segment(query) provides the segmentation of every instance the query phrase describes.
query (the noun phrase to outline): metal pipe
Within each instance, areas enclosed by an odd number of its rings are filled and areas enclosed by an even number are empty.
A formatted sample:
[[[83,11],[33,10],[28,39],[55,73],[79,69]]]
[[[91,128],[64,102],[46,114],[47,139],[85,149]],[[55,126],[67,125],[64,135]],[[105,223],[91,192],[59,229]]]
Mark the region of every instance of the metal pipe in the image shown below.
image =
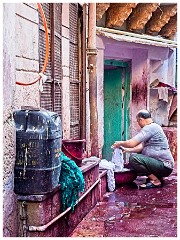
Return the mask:
[[[22,216],[21,214],[20,218],[22,221],[22,225],[23,237],[27,237],[27,228],[28,230],[27,225],[27,204],[24,200],[21,205],[22,209]]]
[[[28,226],[28,231],[41,231],[39,232],[45,231],[48,227],[54,223],[62,217],[68,212],[71,210],[71,207],[67,208],[64,212],[61,213],[49,222],[47,224],[40,226]],[[75,205],[77,205],[91,190],[100,182],[100,178],[98,178],[94,184],[78,199]]]
[[[90,133],[91,151],[91,155],[94,156],[98,157],[99,156],[98,145],[98,124],[97,103],[97,84],[96,63],[97,54],[96,43],[96,3],[89,3],[89,14],[88,35],[88,47],[87,51],[88,59],[89,81],[89,92],[90,112]]]
[[[81,90],[82,96],[82,110],[81,108],[82,114],[82,128],[81,137],[82,139],[86,139],[86,64],[87,66],[86,59],[86,37],[87,16],[87,3],[83,4],[83,24],[82,41],[82,86],[82,92]]]

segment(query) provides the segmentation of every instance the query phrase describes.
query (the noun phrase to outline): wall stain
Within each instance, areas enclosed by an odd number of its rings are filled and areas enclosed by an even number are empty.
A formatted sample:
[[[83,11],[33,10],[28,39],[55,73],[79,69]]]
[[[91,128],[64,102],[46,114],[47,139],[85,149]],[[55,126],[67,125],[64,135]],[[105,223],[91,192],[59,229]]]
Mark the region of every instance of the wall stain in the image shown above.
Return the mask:
[[[144,69],[142,75],[141,80],[135,80],[134,84],[132,84],[132,102],[138,104],[140,102],[146,102],[147,100],[147,73],[146,69]]]

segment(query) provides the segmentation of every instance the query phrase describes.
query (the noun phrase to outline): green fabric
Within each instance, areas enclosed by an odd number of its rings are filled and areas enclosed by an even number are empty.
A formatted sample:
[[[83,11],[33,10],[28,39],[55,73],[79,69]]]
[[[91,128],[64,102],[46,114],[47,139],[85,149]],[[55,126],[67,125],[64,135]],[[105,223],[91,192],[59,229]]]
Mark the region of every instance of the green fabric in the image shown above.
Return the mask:
[[[83,192],[85,186],[84,177],[80,169],[76,164],[74,161],[69,158],[63,153],[61,153],[61,170],[59,182],[61,186],[61,193],[62,209],[63,211],[67,209],[68,207],[72,207],[73,212],[74,211],[74,207],[79,196],[79,192]]]

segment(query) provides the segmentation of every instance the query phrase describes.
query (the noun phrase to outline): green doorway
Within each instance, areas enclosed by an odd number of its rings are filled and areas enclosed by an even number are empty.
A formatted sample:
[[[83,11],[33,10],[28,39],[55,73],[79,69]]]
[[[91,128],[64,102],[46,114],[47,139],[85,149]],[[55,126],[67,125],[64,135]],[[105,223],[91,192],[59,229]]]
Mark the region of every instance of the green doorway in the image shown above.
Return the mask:
[[[130,71],[128,63],[114,60],[105,60],[104,73],[104,144],[102,154],[104,159],[111,160],[112,156],[112,152],[111,145],[117,140],[125,140],[129,138],[129,112],[130,90]]]

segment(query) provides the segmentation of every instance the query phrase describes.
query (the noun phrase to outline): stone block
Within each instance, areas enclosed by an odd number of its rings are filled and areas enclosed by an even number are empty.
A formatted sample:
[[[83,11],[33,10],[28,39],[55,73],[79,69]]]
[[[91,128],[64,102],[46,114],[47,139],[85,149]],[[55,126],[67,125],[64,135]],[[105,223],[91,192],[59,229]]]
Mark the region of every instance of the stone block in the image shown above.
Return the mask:
[[[16,3],[16,12],[19,16],[23,16],[22,17],[30,20],[30,21],[35,23],[38,24],[39,20],[37,8],[38,7],[37,4],[30,4]]]
[[[39,59],[38,43],[39,39],[37,36],[39,36],[39,30],[38,25],[21,17],[17,15],[16,20],[16,56],[20,56],[24,57],[28,59],[34,59],[38,61]]]

